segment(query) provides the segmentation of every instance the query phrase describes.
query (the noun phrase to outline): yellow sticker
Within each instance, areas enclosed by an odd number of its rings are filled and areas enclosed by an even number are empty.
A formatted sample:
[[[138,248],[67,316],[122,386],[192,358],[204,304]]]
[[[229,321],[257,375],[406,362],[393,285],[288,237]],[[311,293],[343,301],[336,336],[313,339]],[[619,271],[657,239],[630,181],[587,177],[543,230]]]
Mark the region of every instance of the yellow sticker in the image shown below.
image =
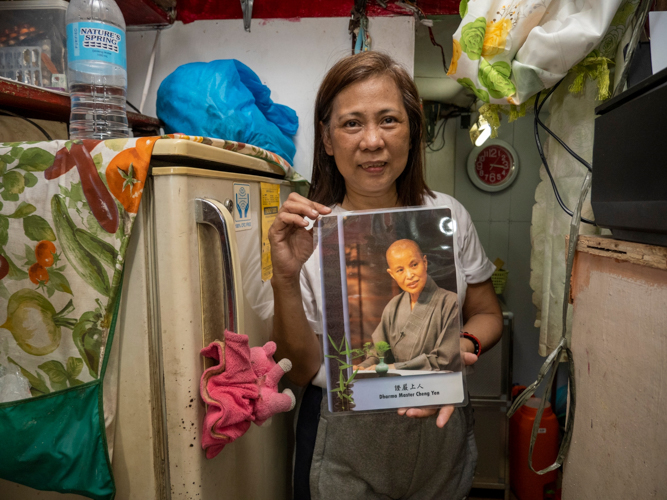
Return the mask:
[[[268,232],[278,213],[280,202],[280,184],[260,183],[261,193],[261,219],[262,239],[261,254],[262,268],[261,275],[262,281],[270,280],[272,276],[272,266],[270,250],[270,244],[268,238]]]

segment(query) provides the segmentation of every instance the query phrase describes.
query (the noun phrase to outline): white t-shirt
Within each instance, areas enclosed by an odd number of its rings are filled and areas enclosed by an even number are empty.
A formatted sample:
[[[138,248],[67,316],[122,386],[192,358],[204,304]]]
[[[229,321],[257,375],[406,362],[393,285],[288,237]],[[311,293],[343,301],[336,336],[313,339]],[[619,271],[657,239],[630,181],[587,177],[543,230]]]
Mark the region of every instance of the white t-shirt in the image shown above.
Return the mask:
[[[424,207],[447,207],[451,209],[453,218],[457,225],[456,237],[458,250],[456,255],[457,273],[457,287],[460,305],[464,303],[468,283],[474,284],[483,282],[490,278],[495,269],[494,264],[487,258],[469,214],[462,204],[450,196],[442,193],[435,193],[435,197],[425,196]],[[320,269],[317,250],[302,268],[300,280],[305,314],[312,329],[318,336],[323,334],[321,307]],[[315,386],[326,387],[324,364],[312,382]],[[337,204],[333,209],[334,214],[346,212]]]

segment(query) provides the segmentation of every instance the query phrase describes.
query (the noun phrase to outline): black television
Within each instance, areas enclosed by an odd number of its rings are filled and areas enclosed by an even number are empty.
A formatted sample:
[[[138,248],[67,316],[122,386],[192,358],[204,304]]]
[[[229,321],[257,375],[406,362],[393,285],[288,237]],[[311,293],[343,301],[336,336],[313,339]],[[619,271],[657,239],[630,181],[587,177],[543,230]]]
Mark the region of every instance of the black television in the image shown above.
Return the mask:
[[[595,130],[593,153],[593,171],[591,201],[596,223],[602,227],[611,229],[613,238],[667,247],[667,68],[630,88],[596,108]]]

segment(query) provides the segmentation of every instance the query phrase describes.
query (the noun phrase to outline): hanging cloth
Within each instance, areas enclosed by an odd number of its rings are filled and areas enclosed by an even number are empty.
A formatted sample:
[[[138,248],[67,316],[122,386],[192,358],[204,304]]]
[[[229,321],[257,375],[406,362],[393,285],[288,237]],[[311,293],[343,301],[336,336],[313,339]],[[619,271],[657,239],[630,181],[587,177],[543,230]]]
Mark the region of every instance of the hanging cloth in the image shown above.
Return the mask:
[[[159,136],[128,139],[0,143],[0,327],[0,363],[15,365],[29,382],[32,397],[0,404],[0,478],[40,490],[79,494],[97,500],[113,500],[115,492],[111,463],[115,421],[118,363],[109,363],[117,316],[125,254],[146,181],[153,147]],[[296,175],[290,165],[279,156],[254,146],[230,141],[174,134],[163,138],[199,142],[253,156],[282,167],[288,178]]]
[[[598,47],[578,65],[573,67],[547,104],[550,112],[545,124],[559,137],[587,161],[592,162],[595,111],[605,87],[609,88],[616,75],[609,76],[609,87],[600,83],[604,78],[606,64],[601,59],[615,61],[609,66],[612,72],[618,71],[624,56],[620,41],[630,35],[630,28],[639,0],[625,0],[619,8]],[[564,240],[569,231],[570,217],[562,211],[557,202],[544,166],[540,168],[541,181],[536,190],[531,225],[531,270],[530,285],[533,291],[533,303],[537,309],[535,326],[540,328],[539,354],[546,357],[559,344],[562,318],[561,314],[565,271],[565,251]],[[568,207],[572,208],[576,202],[586,171],[554,138],[547,137],[544,148],[553,177],[558,185],[561,196]],[[582,223],[579,234],[601,234],[601,228]],[[581,214],[588,219],[594,218],[589,198],[584,201]],[[571,310],[567,316],[567,335],[569,340],[571,317]]]
[[[550,88],[564,77],[569,69],[581,61],[598,45],[618,8],[622,0],[463,0],[460,6],[462,22],[453,36],[453,55],[448,75],[473,93],[478,99],[487,103],[520,105],[541,90]]]
[[[110,456],[115,420],[115,397],[105,397],[104,388],[113,396],[117,373],[106,373],[119,304],[124,257],[140,201],[153,147],[158,137],[133,139],[66,141],[0,144],[0,170],[3,188],[0,209],[0,259],[6,270],[0,281],[0,343],[3,347],[2,360],[18,367],[31,386],[32,398],[0,404],[0,477],[41,490],[77,493],[98,500],[112,499],[115,493]]]

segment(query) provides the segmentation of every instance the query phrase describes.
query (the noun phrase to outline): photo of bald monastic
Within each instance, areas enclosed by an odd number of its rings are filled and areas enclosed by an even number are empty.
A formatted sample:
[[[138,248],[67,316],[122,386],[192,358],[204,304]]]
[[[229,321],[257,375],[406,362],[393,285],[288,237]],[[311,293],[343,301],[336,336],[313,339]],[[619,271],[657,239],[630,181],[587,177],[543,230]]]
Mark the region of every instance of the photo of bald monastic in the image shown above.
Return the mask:
[[[457,281],[455,222],[448,207],[432,209],[413,208],[366,212],[349,212],[321,218],[316,229],[322,284],[323,319],[325,363],[330,411],[363,411],[465,403],[465,380],[460,350],[461,320]]]

